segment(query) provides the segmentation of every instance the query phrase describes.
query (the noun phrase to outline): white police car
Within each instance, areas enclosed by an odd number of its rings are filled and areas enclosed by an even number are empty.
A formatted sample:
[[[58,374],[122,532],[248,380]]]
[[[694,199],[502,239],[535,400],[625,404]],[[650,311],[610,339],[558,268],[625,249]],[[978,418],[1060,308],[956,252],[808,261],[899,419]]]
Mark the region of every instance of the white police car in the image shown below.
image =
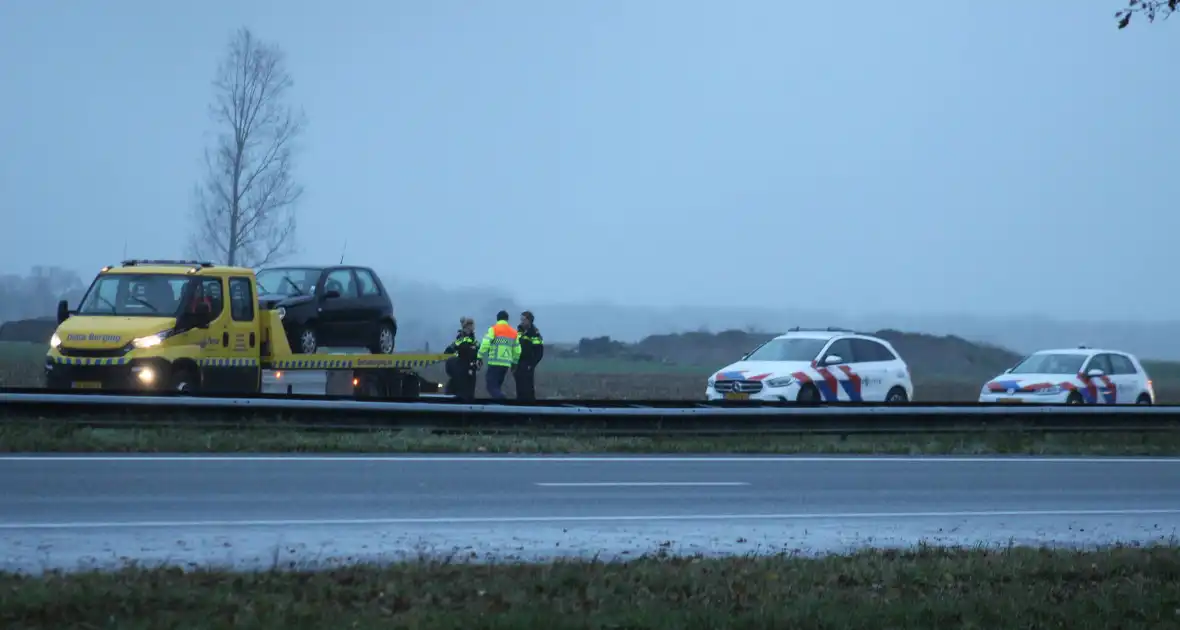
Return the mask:
[[[792,328],[788,332],[760,345],[737,362],[722,369],[708,379],[706,394],[708,400],[739,400],[825,402],[847,401],[904,402],[913,399],[913,386],[909,368],[889,343],[876,337],[836,328],[817,330]]]
[[[1126,352],[1080,347],[1072,349],[1054,349],[1038,351],[1026,357],[1019,363],[986,383],[980,392],[979,403],[1051,403],[1084,404],[1154,404],[1155,398],[1152,383],[1144,368],[1135,356]]]

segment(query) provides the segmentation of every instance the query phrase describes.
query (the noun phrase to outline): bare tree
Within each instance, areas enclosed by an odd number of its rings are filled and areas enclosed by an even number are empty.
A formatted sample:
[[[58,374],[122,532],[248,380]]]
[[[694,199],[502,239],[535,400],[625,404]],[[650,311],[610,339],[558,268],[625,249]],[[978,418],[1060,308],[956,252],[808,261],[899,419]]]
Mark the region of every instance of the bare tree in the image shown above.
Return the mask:
[[[196,188],[195,227],[189,249],[199,257],[238,266],[257,267],[277,260],[293,251],[296,226],[295,207],[304,190],[294,181],[292,161],[296,140],[303,130],[306,118],[286,103],[293,80],[286,68],[284,53],[275,45],[261,42],[245,27],[234,33],[213,84],[216,94],[209,111],[218,129],[216,145],[205,153],[207,171],[203,183]]]
[[[1128,7],[1115,13],[1118,28],[1122,29],[1128,26],[1133,15],[1137,13],[1146,18],[1149,23],[1154,22],[1157,18],[1166,19],[1180,6],[1180,0],[1128,0]]]

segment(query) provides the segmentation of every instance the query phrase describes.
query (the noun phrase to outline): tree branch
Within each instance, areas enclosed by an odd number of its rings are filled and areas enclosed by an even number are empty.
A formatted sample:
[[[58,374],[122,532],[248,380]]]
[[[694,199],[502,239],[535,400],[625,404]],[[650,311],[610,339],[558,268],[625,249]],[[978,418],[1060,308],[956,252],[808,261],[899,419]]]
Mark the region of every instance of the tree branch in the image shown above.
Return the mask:
[[[213,83],[215,95],[210,107],[210,116],[219,130],[215,147],[206,153],[205,180],[195,191],[194,212],[195,231],[189,245],[193,252],[215,254],[214,258],[223,263],[254,267],[278,260],[293,251],[296,228],[296,207],[304,189],[293,180],[293,160],[297,140],[305,129],[305,118],[286,103],[294,81],[285,66],[285,57],[277,46],[260,42],[244,27],[235,33]]]
[[[1121,29],[1126,28],[1135,14],[1141,15],[1150,23],[1154,23],[1156,19],[1165,20],[1180,7],[1180,0],[1128,0],[1128,7],[1115,13],[1117,27]]]

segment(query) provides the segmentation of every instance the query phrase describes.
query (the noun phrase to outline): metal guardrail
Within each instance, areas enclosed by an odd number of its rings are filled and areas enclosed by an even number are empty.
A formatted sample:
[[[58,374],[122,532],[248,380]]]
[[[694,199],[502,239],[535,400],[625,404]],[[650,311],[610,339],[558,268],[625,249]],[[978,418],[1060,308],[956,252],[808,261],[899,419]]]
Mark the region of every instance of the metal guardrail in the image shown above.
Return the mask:
[[[158,395],[63,394],[9,390],[0,392],[0,421],[27,421],[34,418],[105,426],[203,426],[263,427],[278,424],[302,428],[362,430],[414,428],[439,432],[546,432],[612,435],[690,434],[695,435],[781,434],[953,433],[992,431],[1079,432],[1139,432],[1180,431],[1180,406],[1033,405],[831,404],[821,405],[682,402],[668,401],[543,401],[531,404],[508,402],[467,403],[444,397],[403,401],[361,401],[345,398],[275,396],[237,397]]]

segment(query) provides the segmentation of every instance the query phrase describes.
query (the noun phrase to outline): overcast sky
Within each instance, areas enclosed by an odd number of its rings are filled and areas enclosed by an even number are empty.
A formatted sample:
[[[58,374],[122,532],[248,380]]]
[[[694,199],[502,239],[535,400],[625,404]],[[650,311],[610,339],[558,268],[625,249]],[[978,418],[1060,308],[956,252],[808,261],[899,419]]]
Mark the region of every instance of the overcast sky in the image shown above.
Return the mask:
[[[1116,31],[1112,15],[1125,0],[839,2],[650,0],[301,2],[297,0],[176,2],[8,0],[0,4],[0,210],[5,221],[0,269],[22,271],[33,263],[55,262],[89,276],[127,251],[138,258],[182,255],[192,194],[212,127],[206,114],[212,76],[232,31],[243,24],[287,50],[297,99],[310,117],[298,174],[306,189],[300,217],[299,262],[337,261],[346,239],[349,261],[448,285],[500,284],[527,301],[607,300],[641,304],[721,304],[913,311],[1032,312],[1073,318],[1170,319],[1178,309],[1175,186],[1180,96],[1171,63],[1180,56],[1180,33],[1173,21]]]

